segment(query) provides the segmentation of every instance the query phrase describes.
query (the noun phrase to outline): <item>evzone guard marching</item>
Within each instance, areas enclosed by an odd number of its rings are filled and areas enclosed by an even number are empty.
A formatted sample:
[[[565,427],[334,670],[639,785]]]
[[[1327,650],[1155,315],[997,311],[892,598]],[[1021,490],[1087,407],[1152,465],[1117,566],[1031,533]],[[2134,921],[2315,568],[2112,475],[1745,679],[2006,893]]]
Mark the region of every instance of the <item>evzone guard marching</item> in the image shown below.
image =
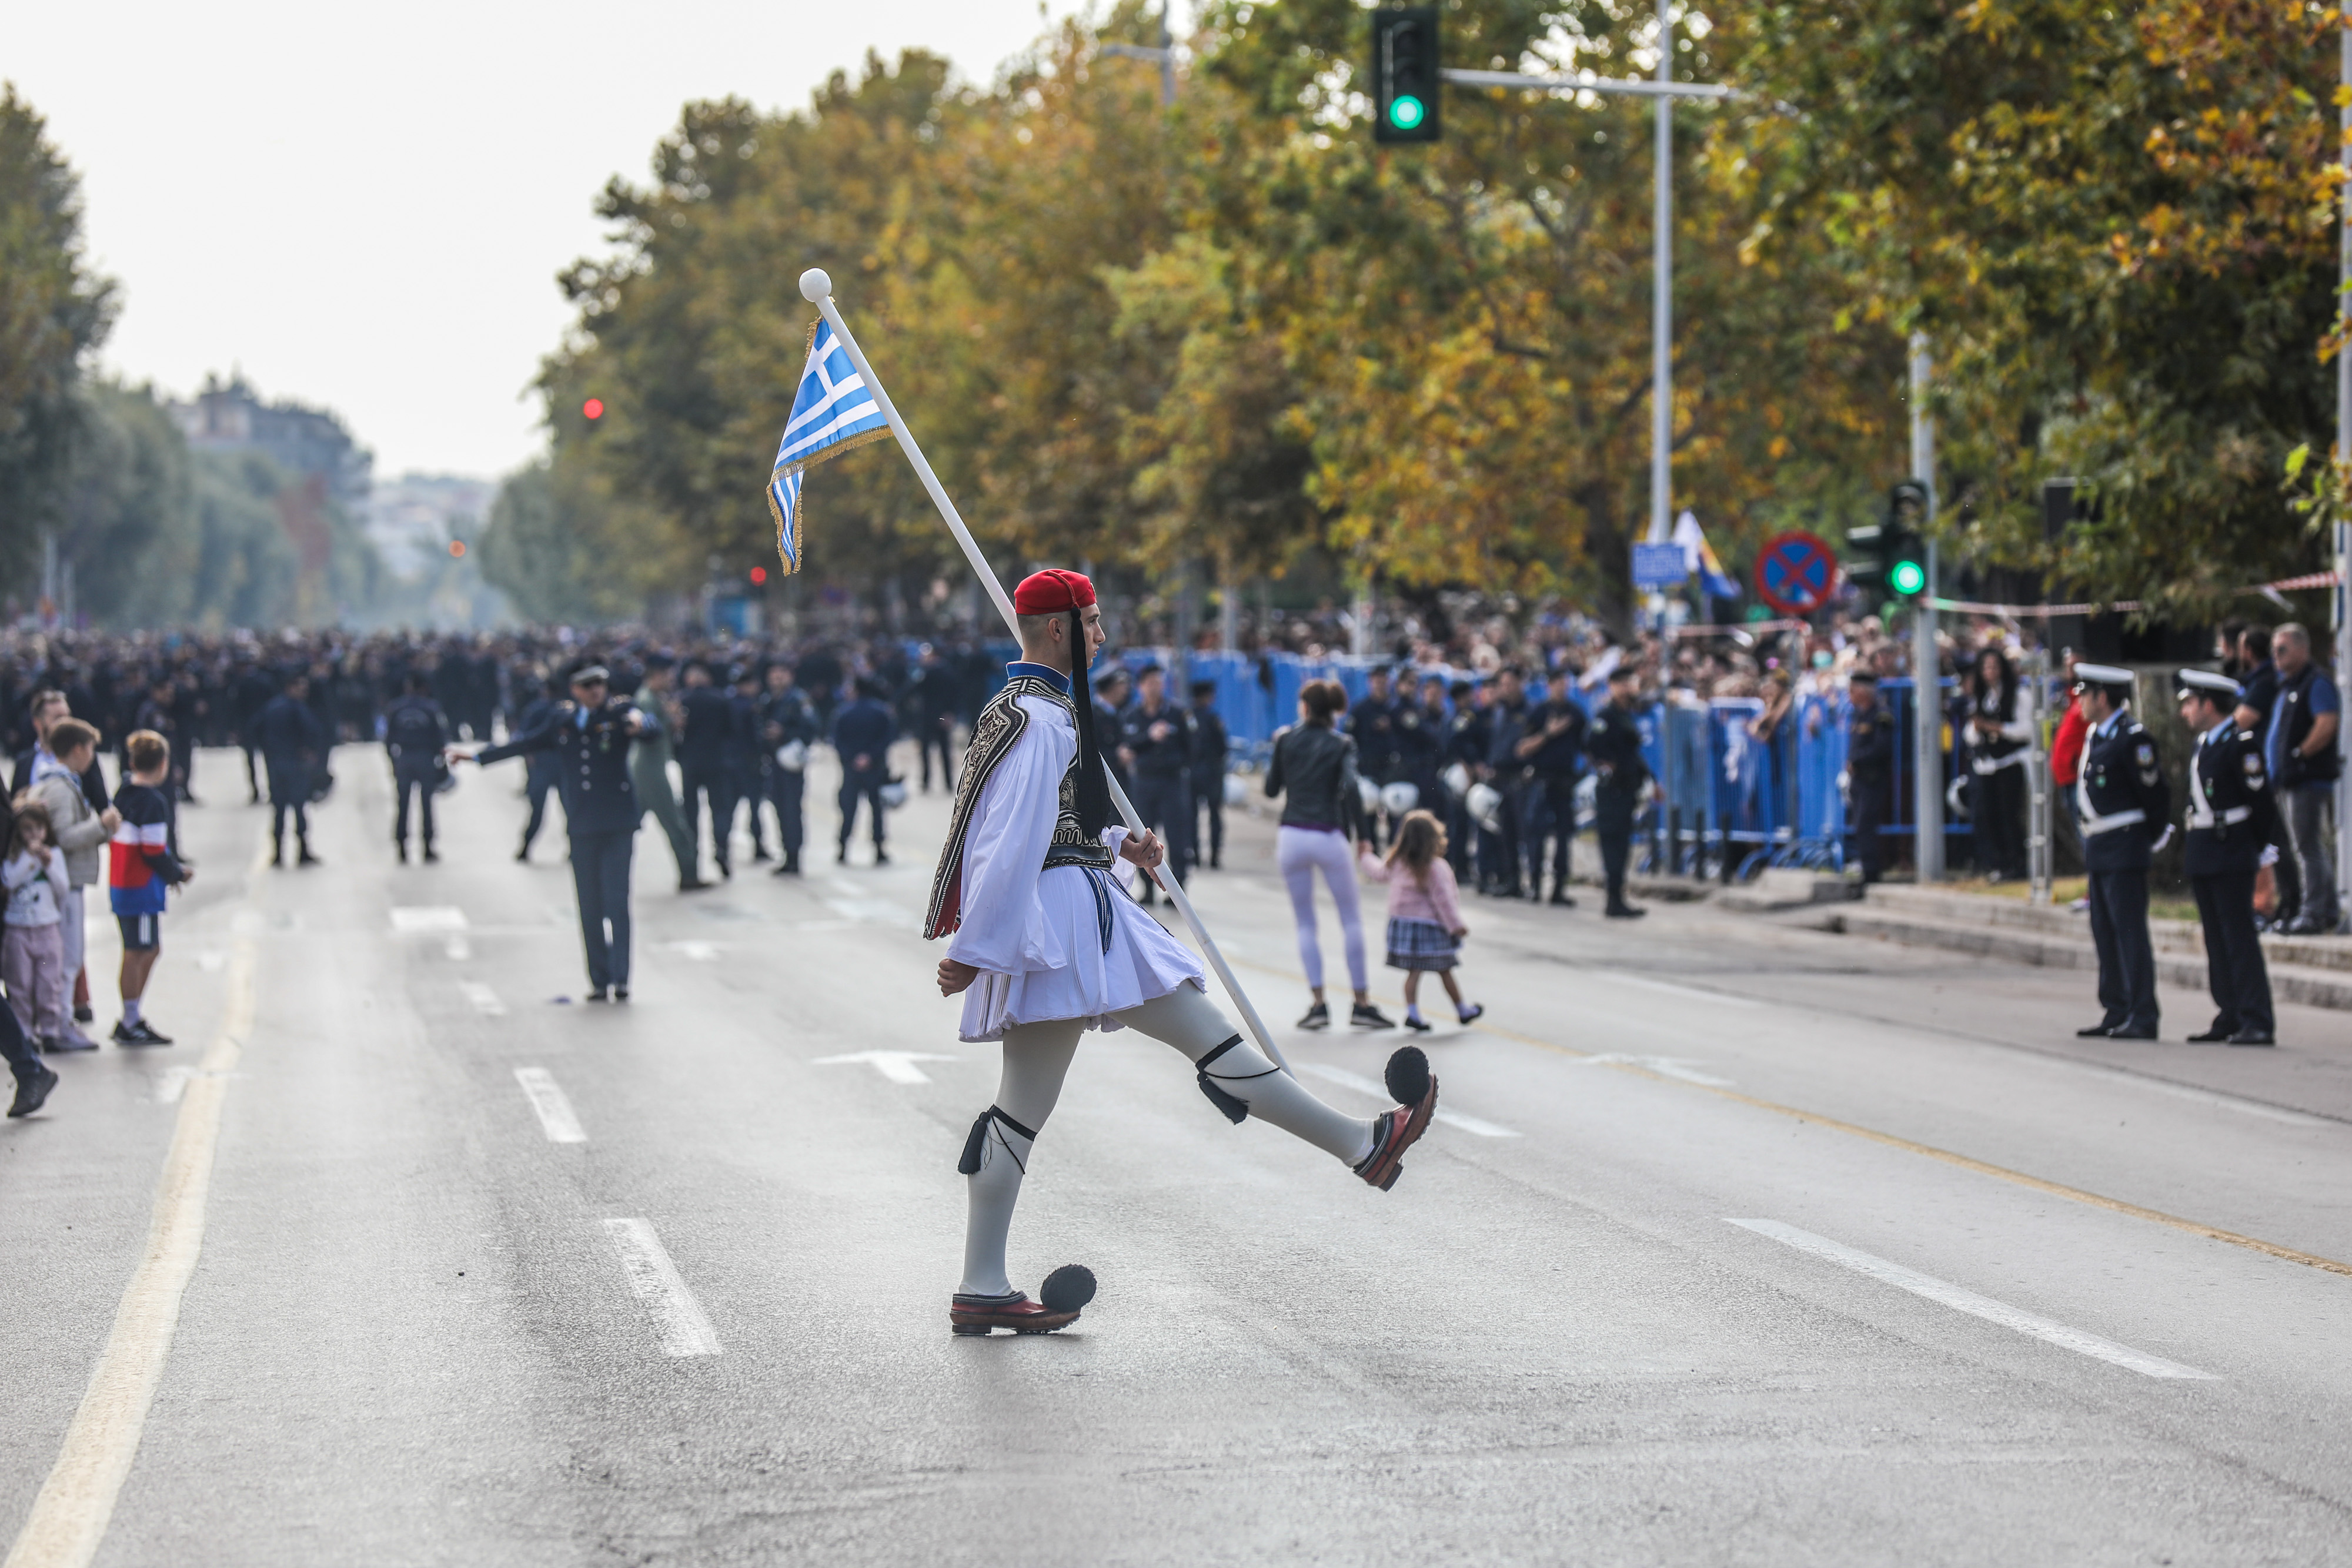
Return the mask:
[[[1390,1058],[1386,1084],[1401,1104],[1368,1121],[1345,1115],[1320,1102],[1236,1032],[1207,997],[1201,962],[1128,896],[1111,874],[1117,859],[1152,872],[1164,857],[1159,840],[1114,825],[1089,701],[1071,702],[1073,653],[1080,678],[1105,639],[1095,590],[1087,576],[1049,570],[1024,579],[1014,594],[1023,656],[975,723],[929,907],[926,937],[952,937],[937,974],[943,996],[964,995],[961,1039],[1003,1042],[1003,1071],[998,1097],[974,1122],[958,1168],[969,1178],[964,1275],[950,1306],[954,1333],[1046,1333],[1073,1322],[1096,1290],[1092,1273],[1075,1264],[1055,1270],[1034,1300],[1010,1283],[1005,1257],[1009,1227],[1029,1161],[1085,1030],[1132,1028],[1173,1046],[1193,1063],[1202,1092],[1236,1124],[1253,1114],[1326,1151],[1374,1187],[1389,1189],[1433,1113],[1438,1087],[1420,1050],[1405,1046]]]

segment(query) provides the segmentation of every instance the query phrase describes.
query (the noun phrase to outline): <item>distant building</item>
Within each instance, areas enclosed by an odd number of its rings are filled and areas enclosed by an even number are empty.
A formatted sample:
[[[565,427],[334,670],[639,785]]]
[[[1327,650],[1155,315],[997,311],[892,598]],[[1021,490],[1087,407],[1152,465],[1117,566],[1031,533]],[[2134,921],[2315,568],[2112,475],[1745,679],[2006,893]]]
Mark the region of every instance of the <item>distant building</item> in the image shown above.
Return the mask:
[[[169,403],[170,412],[192,447],[203,450],[262,452],[294,475],[323,480],[324,494],[355,521],[366,517],[372,489],[373,455],[357,444],[336,414],[289,402],[265,403],[239,374],[225,384],[209,375],[204,388],[190,401]]]

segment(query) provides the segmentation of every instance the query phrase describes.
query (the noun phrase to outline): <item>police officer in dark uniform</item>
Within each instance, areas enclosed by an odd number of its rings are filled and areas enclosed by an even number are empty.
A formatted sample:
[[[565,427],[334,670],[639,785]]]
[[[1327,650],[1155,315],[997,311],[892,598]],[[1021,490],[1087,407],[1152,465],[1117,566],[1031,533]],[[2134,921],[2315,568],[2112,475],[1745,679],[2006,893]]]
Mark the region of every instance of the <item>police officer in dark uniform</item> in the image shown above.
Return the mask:
[[[1475,781],[1478,769],[1484,766],[1491,737],[1491,725],[1477,687],[1466,680],[1455,680],[1449,688],[1454,708],[1441,748],[1442,775],[1459,766],[1469,780]],[[1448,789],[1447,823],[1450,858],[1459,882],[1471,882],[1475,831],[1466,806],[1467,782],[1460,792]]]
[[[711,667],[698,660],[686,667],[678,706],[683,718],[674,752],[680,766],[686,826],[698,863],[700,833],[706,801],[712,823],[714,858],[723,878],[731,878],[731,830],[734,808],[727,762],[736,718],[730,692],[714,686]]]
[[[2265,1047],[2274,1044],[2274,1012],[2253,912],[2254,881],[2277,808],[2258,736],[2240,729],[2233,713],[2241,695],[2239,684],[2226,675],[2189,668],[2179,673],[2180,716],[2200,737],[2187,777],[2186,868],[2197,904],[2208,961],[2209,988],[2219,1011],[2208,1030],[2189,1037],[2191,1041]]]
[[[412,671],[404,680],[404,694],[386,709],[383,719],[384,744],[394,769],[397,803],[394,838],[400,862],[407,863],[411,792],[420,798],[422,854],[425,863],[437,862],[433,797],[446,775],[446,748],[453,738],[448,719],[440,704],[428,695],[430,680],[422,671]]]
[[[1620,664],[1608,675],[1608,699],[1593,716],[1585,748],[1596,775],[1596,828],[1602,857],[1607,896],[1604,913],[1610,918],[1637,918],[1647,911],[1626,902],[1624,889],[1634,821],[1649,771],[1642,752],[1642,736],[1633,708],[1638,695],[1639,671],[1631,664]]]
[[[1121,716],[1120,742],[1133,777],[1131,800],[1144,827],[1160,831],[1166,844],[1169,868],[1180,883],[1186,879],[1192,861],[1191,766],[1195,741],[1190,713],[1167,701],[1164,669],[1155,664],[1146,665],[1139,674],[1139,696]],[[1152,903],[1152,889],[1147,880],[1143,902]]]
[[[308,844],[307,806],[312,798],[314,773],[322,770],[330,746],[330,730],[308,701],[310,682],[299,668],[286,678],[279,694],[262,709],[254,724],[254,737],[263,758],[272,809],[272,866],[283,865],[283,838],[286,816],[292,812],[298,842],[298,864],[307,866],[320,863]]]
[[[1398,779],[1413,785],[1417,797],[1417,809],[1428,809],[1444,820],[1439,780],[1442,755],[1446,737],[1447,721],[1444,680],[1433,675],[1424,682],[1418,697],[1401,682],[1395,705]]]
[[[1896,741],[1895,720],[1878,700],[1876,674],[1859,666],[1850,674],[1847,764],[1850,828],[1855,841],[1855,853],[1864,886],[1880,881],[1883,874],[1885,852],[1884,829],[1888,811]]]
[[[1552,848],[1553,889],[1549,901],[1553,906],[1572,907],[1575,901],[1568,893],[1572,840],[1576,830],[1575,795],[1589,721],[1583,708],[1570,694],[1568,677],[1555,675],[1548,700],[1531,710],[1522,737],[1512,749],[1514,757],[1531,775],[1524,793],[1522,841],[1530,898],[1542,897],[1545,847],[1549,838]]]
[[[1202,848],[1207,848],[1206,863],[1213,869],[1221,869],[1224,834],[1223,813],[1225,779],[1231,744],[1229,731],[1215,706],[1218,688],[1214,680],[1194,680],[1191,685],[1193,747],[1191,767],[1195,813],[1192,859],[1196,868],[1202,863]],[[1198,817],[1205,813],[1206,828],[1202,830]]]
[[[2074,799],[2089,879],[2089,912],[2099,967],[2098,997],[2104,1009],[2101,1023],[2076,1031],[2081,1036],[2147,1040],[2157,1038],[2158,1017],[2152,945],[2147,921],[2148,873],[2160,827],[2168,820],[2168,795],[2153,739],[2129,713],[2132,674],[2124,668],[2077,662],[2077,689],[2090,729]]]
[[[630,743],[643,726],[633,702],[609,696],[609,671],[592,664],[571,676],[569,700],[557,704],[540,723],[502,745],[475,748],[471,759],[484,765],[517,756],[552,751],[559,762],[559,783],[566,817],[590,988],[588,1001],[628,1000],[631,941],[630,874],[634,837],[641,814],[629,777]]]
[[[1351,704],[1346,721],[1348,733],[1356,740],[1360,778],[1381,787],[1397,780],[1402,773],[1402,751],[1397,732],[1398,707],[1391,691],[1391,673],[1383,667],[1369,672],[1367,695]],[[1381,838],[1381,826],[1384,812],[1368,814],[1365,820],[1366,841],[1377,851]]]
[[[764,672],[765,690],[758,710],[762,747],[772,766],[767,783],[778,822],[782,860],[773,875],[799,875],[805,831],[804,807],[805,768],[810,747],[823,736],[814,705],[795,685],[793,666],[780,660],[771,664]]]
[[[552,754],[540,753],[528,758],[525,788],[528,813],[515,860],[527,862],[530,849],[544,821],[547,799],[560,791],[560,768]],[[527,686],[532,693],[510,725],[510,734],[521,734],[540,725],[562,699],[554,682],[542,674],[530,678]]]
[[[769,774],[772,768],[772,751],[761,745],[759,709],[762,678],[757,665],[740,665],[729,670],[729,682],[734,692],[730,703],[733,720],[723,750],[731,797],[726,828],[719,837],[730,841],[736,801],[747,807],[755,863],[772,860],[763,840],[761,805],[769,793]]]

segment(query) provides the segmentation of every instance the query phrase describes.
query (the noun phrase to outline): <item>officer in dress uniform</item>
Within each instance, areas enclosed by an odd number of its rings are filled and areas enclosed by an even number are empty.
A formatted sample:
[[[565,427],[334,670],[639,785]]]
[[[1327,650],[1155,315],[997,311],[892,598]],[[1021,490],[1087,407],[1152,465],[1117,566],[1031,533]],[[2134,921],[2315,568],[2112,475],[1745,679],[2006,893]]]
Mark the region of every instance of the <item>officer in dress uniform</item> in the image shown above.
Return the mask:
[[[1231,747],[1229,732],[1215,706],[1219,687],[1214,680],[1194,680],[1190,686],[1194,744],[1191,769],[1196,813],[1205,813],[1205,831],[1196,817],[1192,838],[1193,865],[1197,869],[1202,863],[1204,846],[1210,869],[1221,869],[1224,838],[1223,789]]]
[[[2077,662],[2076,688],[2091,727],[2074,797],[2089,880],[2089,912],[2099,967],[2098,997],[2104,1009],[2101,1022],[2077,1031],[2079,1036],[2135,1040],[2157,1039],[2158,1017],[2152,945],[2147,922],[2148,873],[2161,824],[2168,822],[2168,795],[2153,739],[2129,712],[2132,674],[2124,668]]]
[[[422,671],[413,671],[404,679],[404,694],[386,709],[383,719],[384,742],[394,769],[397,804],[394,838],[400,862],[407,863],[411,796],[414,792],[420,803],[422,854],[427,863],[437,862],[433,798],[446,774],[444,749],[452,738],[446,711],[429,694],[430,680]]]
[[[643,726],[633,702],[609,696],[609,671],[593,664],[575,672],[570,679],[570,700],[557,704],[539,724],[502,744],[457,753],[483,765],[517,756],[552,751],[558,760],[589,980],[588,1001],[628,1000],[631,935],[629,906],[631,851],[641,814],[629,777],[631,743]]]
[[[768,777],[772,800],[778,821],[782,862],[773,875],[799,875],[805,832],[804,800],[805,769],[809,749],[823,735],[814,706],[794,685],[793,667],[779,660],[768,665],[764,675],[766,691],[759,707],[761,744],[773,766]]]
[[[1626,901],[1624,889],[1633,834],[1643,786],[1651,775],[1642,754],[1642,736],[1634,710],[1639,690],[1639,668],[1629,663],[1612,667],[1608,677],[1608,699],[1593,716],[1586,751],[1596,773],[1596,829],[1603,862],[1607,917],[1637,918],[1647,911]]]
[[[1864,886],[1882,880],[1885,854],[1884,826],[1887,817],[1895,749],[1895,721],[1886,707],[1878,702],[1878,676],[1867,668],[1857,666],[1848,678],[1848,692],[1851,715],[1848,723],[1847,773],[1851,826]]]
[[[2198,907],[2208,961],[2209,987],[2218,1010],[2211,1027],[2189,1040],[2248,1046],[2274,1045],[2274,1012],[2253,912],[2254,884],[2263,850],[2270,839],[2276,806],[2258,736],[2240,729],[2233,714],[2242,688],[2227,675],[2188,668],[2179,674],[2181,718],[2200,737],[2187,776],[2186,868]]]

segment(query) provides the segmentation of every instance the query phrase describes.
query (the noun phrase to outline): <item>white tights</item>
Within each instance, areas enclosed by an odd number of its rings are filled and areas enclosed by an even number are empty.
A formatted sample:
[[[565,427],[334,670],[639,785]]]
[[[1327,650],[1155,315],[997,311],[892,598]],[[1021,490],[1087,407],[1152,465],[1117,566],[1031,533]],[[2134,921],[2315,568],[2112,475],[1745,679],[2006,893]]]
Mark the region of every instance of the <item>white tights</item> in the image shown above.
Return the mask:
[[[1346,1116],[1323,1103],[1245,1040],[1222,1054],[1210,1069],[1220,1088],[1248,1104],[1251,1114],[1303,1139],[1352,1166],[1369,1155],[1374,1139],[1371,1121]],[[979,1171],[969,1178],[967,1241],[961,1293],[989,1296],[1011,1293],[1005,1261],[1007,1236],[1033,1142],[992,1117],[987,1123]],[[1033,1134],[1040,1133],[1054,1108],[1083,1032],[1081,1020],[1064,1019],[1013,1026],[1004,1034],[1003,1076],[994,1106]],[[1189,984],[1116,1016],[1123,1025],[1173,1046],[1194,1062],[1235,1035],[1224,1017],[1197,987]]]
[[[1284,826],[1277,831],[1277,862],[1289,893],[1300,956],[1309,988],[1319,992],[1324,987],[1323,959],[1319,941],[1313,885],[1316,870],[1320,870],[1339,914],[1351,988],[1360,998],[1368,987],[1366,953],[1352,849],[1344,833]]]

